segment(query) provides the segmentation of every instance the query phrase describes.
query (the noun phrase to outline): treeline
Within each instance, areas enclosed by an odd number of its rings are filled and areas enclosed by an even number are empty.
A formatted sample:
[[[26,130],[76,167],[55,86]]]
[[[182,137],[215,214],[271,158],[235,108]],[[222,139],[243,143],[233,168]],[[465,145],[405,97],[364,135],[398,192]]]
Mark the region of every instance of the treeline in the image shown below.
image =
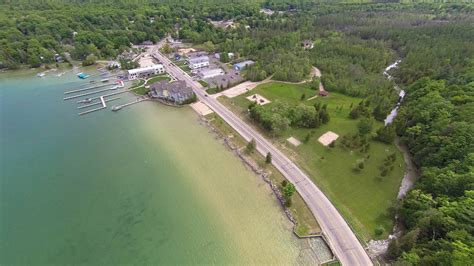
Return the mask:
[[[16,68],[25,64],[35,67],[54,62],[54,54],[70,53],[73,59],[83,60],[89,55],[93,54],[98,57],[108,59],[114,58],[133,44],[139,44],[145,41],[156,42],[170,32],[175,37],[198,43],[209,41],[217,43],[230,37],[233,32],[215,28],[209,23],[207,19],[221,19],[251,16],[258,13],[258,7],[254,4],[212,5],[212,2],[222,3],[222,1],[194,2],[187,2],[167,4],[168,1],[155,1],[135,3],[127,1],[101,2],[59,1],[53,1],[33,3],[9,3],[0,5],[0,68]]]
[[[327,109],[327,105],[321,105],[319,102],[312,106],[301,104],[294,106],[277,101],[268,108],[253,102],[249,107],[250,118],[259,124],[271,134],[278,136],[280,135],[291,126],[303,128],[317,128],[322,124],[326,124],[331,120]]]
[[[355,119],[360,119],[358,126],[359,133],[368,131],[371,117],[381,120],[396,100],[397,92],[392,88],[393,84],[382,76],[383,68],[396,59],[401,59],[400,67],[391,71],[396,82],[408,93],[394,125],[377,130],[376,139],[385,142],[393,142],[394,130],[408,147],[416,164],[421,170],[421,176],[414,189],[401,201],[397,210],[403,232],[402,236],[390,243],[386,259],[400,264],[429,265],[470,265],[474,259],[474,68],[473,60],[474,52],[474,17],[472,5],[446,4],[435,5],[423,4],[397,5],[385,4],[335,5],[329,8],[322,6],[311,8],[306,12],[314,15],[313,19],[300,15],[294,20],[291,14],[277,15],[286,17],[290,26],[299,28],[302,37],[315,40],[315,47],[308,53],[313,63],[323,70],[323,82],[327,89],[366,98],[363,102],[353,107],[349,115]],[[347,136],[344,145],[364,144]],[[364,165],[359,162],[355,167],[360,169]],[[391,166],[382,169],[381,176]]]
[[[474,167],[474,67],[472,60],[474,55],[472,17],[461,13],[457,16],[449,11],[440,19],[409,21],[410,27],[367,27],[359,32],[364,39],[373,38],[389,42],[402,58],[400,68],[393,71],[397,82],[406,88],[407,95],[395,123],[397,132],[412,154],[414,162],[422,170],[420,178],[415,187],[399,205],[399,220],[405,229],[403,236],[391,242],[387,255],[388,259],[402,263],[440,265],[467,265],[474,261]]]

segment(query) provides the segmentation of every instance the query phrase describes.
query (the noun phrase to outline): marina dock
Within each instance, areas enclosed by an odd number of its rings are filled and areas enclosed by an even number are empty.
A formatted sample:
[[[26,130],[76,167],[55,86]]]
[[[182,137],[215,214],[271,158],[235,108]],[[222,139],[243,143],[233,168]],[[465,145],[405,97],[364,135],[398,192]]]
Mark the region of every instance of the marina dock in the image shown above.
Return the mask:
[[[101,100],[102,107],[97,108],[93,109],[78,113],[78,115],[82,115],[97,111],[107,108],[106,103],[104,99],[104,96],[100,96],[100,100]]]
[[[103,92],[116,89],[119,87],[118,85],[114,86],[115,87],[100,90],[76,95],[63,98],[63,100],[68,100],[72,99],[86,96]]]
[[[94,103],[93,103],[85,105],[83,105],[76,108],[78,109],[82,109],[87,108],[93,106],[102,104],[102,101]],[[116,97],[114,98],[108,99],[104,99],[104,100],[106,103],[109,102],[119,99],[120,99],[120,97]]]
[[[149,100],[151,98],[145,97],[141,98],[140,98],[136,100],[122,105],[114,106],[112,107],[112,111],[116,111],[120,110],[125,107],[138,103],[140,103],[140,102]]]
[[[86,88],[78,89],[70,91],[64,92],[64,94],[69,94],[76,93],[84,91],[96,89],[102,87],[116,85],[112,83],[108,83],[110,84],[103,84],[95,86],[88,87]]]

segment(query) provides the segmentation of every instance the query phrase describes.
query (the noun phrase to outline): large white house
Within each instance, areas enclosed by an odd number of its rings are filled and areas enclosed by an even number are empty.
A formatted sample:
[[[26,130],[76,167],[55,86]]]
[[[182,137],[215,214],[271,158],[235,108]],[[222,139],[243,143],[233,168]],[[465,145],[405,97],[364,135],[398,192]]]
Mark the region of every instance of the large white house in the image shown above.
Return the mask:
[[[143,78],[153,76],[153,75],[165,73],[165,70],[163,65],[161,64],[157,64],[152,66],[141,68],[132,69],[127,71],[128,73],[128,78],[129,80],[133,80],[139,78]]]
[[[223,70],[220,68],[216,68],[214,69],[203,69],[199,70],[197,74],[200,79],[205,79],[214,77],[218,76],[223,75],[225,74],[224,70]]]
[[[197,57],[191,58],[189,58],[188,61],[189,67],[193,70],[209,66],[209,57],[206,55]]]

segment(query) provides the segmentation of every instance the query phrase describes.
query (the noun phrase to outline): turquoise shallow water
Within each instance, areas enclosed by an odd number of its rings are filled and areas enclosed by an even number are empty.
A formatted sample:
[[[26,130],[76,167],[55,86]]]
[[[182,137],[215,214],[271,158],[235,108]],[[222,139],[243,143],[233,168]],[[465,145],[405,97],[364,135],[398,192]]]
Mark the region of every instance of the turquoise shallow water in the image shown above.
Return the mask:
[[[297,239],[291,233],[291,225],[284,216],[267,186],[247,169],[209,133],[207,128],[199,124],[197,115],[189,108],[176,109],[149,102],[137,104],[113,114],[109,109],[78,117],[75,102],[63,101],[63,92],[69,88],[76,88],[83,84],[72,73],[59,77],[49,73],[45,78],[38,78],[28,71],[20,74],[16,73],[0,74],[0,264],[36,264],[45,263],[68,264],[115,264],[120,263],[149,264],[231,264],[278,264],[315,263],[314,257],[306,256],[308,243]],[[122,94],[121,102],[131,101],[134,97]]]

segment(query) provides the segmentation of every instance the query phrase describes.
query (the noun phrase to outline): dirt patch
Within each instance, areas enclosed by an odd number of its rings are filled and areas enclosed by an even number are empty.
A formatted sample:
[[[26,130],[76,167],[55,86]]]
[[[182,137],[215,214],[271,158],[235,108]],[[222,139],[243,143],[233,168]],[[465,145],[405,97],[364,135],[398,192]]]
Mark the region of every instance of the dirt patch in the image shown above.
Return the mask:
[[[203,116],[207,115],[214,112],[208,107],[208,106],[200,101],[197,102],[190,105],[197,113]]]
[[[254,94],[247,97],[245,98],[256,103],[259,105],[264,105],[269,103],[272,102],[262,96],[258,94]]]
[[[301,145],[301,142],[297,139],[293,137],[291,137],[287,139],[288,142],[295,146],[297,146]]]

